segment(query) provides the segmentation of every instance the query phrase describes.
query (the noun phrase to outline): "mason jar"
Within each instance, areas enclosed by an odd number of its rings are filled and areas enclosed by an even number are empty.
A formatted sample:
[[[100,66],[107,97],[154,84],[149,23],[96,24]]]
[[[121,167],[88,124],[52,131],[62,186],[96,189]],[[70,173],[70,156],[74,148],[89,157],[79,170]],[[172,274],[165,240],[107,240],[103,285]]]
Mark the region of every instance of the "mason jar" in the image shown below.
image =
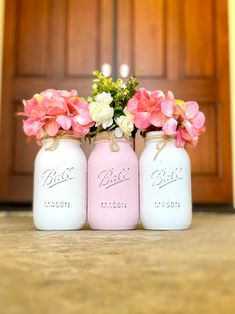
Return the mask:
[[[191,179],[190,160],[188,155],[185,149],[176,147],[174,138],[165,136],[163,132],[154,131],[146,133],[145,143],[145,147],[140,157],[139,167],[140,175],[140,217],[142,224],[145,229],[162,230],[169,230],[186,229],[190,226],[192,217]]]
[[[138,178],[138,160],[136,155],[132,148],[131,140],[124,137],[117,139],[113,133],[101,132],[95,139],[95,146],[88,159],[88,221],[91,228],[99,230],[111,230],[134,229],[138,223],[139,215]]]
[[[50,136],[43,140],[43,144],[36,157],[34,172],[33,216],[34,222],[37,229],[44,230],[72,230],[82,228],[85,223],[86,215],[87,163],[85,155],[80,146],[80,141],[69,132],[64,133],[54,138]]]

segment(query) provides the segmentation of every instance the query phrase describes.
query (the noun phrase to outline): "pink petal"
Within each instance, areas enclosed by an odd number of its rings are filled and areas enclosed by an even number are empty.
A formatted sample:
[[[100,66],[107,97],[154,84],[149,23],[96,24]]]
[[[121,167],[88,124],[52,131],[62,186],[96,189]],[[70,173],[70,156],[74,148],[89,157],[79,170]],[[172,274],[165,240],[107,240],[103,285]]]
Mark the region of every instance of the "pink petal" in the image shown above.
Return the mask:
[[[161,105],[160,104],[165,98],[165,93],[164,95],[163,91],[159,90],[154,90],[156,91],[151,92],[151,98],[154,102],[155,106],[157,105]]]
[[[193,125],[192,124],[189,120],[185,120],[183,123],[184,126],[188,134],[192,139],[196,137],[197,136],[197,132]]]
[[[80,115],[74,116],[74,120],[80,124],[80,125],[84,126],[91,127],[94,123],[91,118],[89,112],[86,110],[81,109],[80,111]]]
[[[173,113],[174,105],[172,101],[170,100],[164,100],[161,104],[161,109],[163,113],[164,114],[168,117],[172,117]]]
[[[176,131],[178,123],[174,118],[170,118],[170,120],[169,118],[163,126],[162,129],[164,133],[168,135],[172,135],[176,134]]]
[[[197,130],[198,134],[199,135],[203,135],[206,131],[206,126],[204,125],[199,129]]]
[[[39,106],[39,105],[36,99],[34,98],[33,98],[29,100],[23,100],[24,110],[24,111],[26,115],[26,116],[30,116],[32,115],[32,111]]]
[[[191,136],[186,129],[182,128],[184,129],[181,129],[181,135],[183,139],[184,139],[186,144],[191,147],[195,147],[197,145],[198,141],[198,136],[196,133],[193,138],[192,136],[191,138]]]
[[[46,90],[41,92],[40,95],[44,97],[44,98],[51,99],[53,97],[57,97],[58,95],[57,91],[54,89],[48,89]]]
[[[151,114],[150,120],[151,124],[157,127],[162,127],[165,123],[167,121],[167,117],[160,111],[154,110]]]
[[[149,92],[144,88],[139,88],[136,94],[135,94],[138,100],[149,99],[150,99],[150,92]]]
[[[174,95],[172,91],[168,91],[167,94],[167,99],[172,100],[173,102],[174,98]]]
[[[185,114],[188,119],[191,119],[195,117],[199,110],[199,106],[197,102],[193,101],[189,101],[185,103],[186,107],[186,109]]]
[[[29,136],[35,136],[40,128],[43,126],[43,122],[42,124],[40,121],[28,119],[23,121],[23,129],[25,133]]]
[[[48,122],[45,126],[45,130],[48,135],[53,137],[57,135],[55,134],[57,134],[60,127],[60,125],[54,120],[52,120]]]
[[[184,140],[188,141],[192,141],[195,136],[191,136],[188,132],[187,129],[183,128],[179,129],[181,130],[181,135]]]
[[[194,127],[198,129],[199,129],[204,125],[205,121],[205,116],[200,110],[192,120],[191,118],[191,121]]]
[[[128,101],[127,106],[128,110],[131,112],[135,112],[137,111],[138,101],[136,97],[134,96]]]
[[[164,95],[163,91],[159,90],[155,90],[151,92],[151,97],[155,99],[156,100],[164,100],[165,98],[165,93]]]
[[[155,101],[152,99],[147,99],[143,98],[145,99],[139,100],[137,107],[137,111],[142,112],[146,111],[148,112],[153,110],[156,105]]]
[[[73,97],[77,96],[77,91],[75,90],[71,90],[70,92],[65,90],[57,90],[57,92],[60,97],[67,98]]]
[[[69,130],[72,124],[71,119],[68,117],[64,115],[61,115],[56,118],[56,122],[65,130]]]
[[[184,139],[182,137],[181,133],[181,129],[179,129],[176,134],[176,146],[179,147],[184,147],[185,143],[186,143]]]
[[[137,128],[144,129],[149,127],[151,123],[150,122],[150,113],[146,112],[138,112],[135,114],[134,121],[134,122]]]
[[[73,121],[72,124],[72,128],[76,136],[80,138],[81,137],[89,133],[90,128],[84,127],[80,125],[80,124]]]

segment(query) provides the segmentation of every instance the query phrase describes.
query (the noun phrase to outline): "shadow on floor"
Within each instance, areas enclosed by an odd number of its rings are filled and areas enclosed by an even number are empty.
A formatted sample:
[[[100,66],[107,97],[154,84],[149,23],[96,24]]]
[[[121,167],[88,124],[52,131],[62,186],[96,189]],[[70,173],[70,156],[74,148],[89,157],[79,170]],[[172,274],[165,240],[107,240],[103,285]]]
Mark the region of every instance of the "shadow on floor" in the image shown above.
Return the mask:
[[[202,212],[221,213],[221,214],[228,213],[235,213],[235,210],[231,204],[194,204],[193,207],[193,211],[196,212]],[[30,203],[0,203],[0,211],[17,211],[15,212],[22,211],[31,211],[32,209],[32,204]]]

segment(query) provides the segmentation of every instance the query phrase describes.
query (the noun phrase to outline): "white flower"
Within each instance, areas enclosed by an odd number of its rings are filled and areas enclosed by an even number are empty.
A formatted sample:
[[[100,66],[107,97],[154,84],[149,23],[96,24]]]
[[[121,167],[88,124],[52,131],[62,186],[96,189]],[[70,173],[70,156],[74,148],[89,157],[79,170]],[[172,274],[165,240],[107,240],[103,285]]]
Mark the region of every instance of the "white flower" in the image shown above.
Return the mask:
[[[114,131],[114,135],[119,138],[120,138],[124,135],[123,134],[122,130],[118,127],[116,127]]]
[[[112,125],[113,123],[113,116],[114,112],[113,108],[109,106],[113,100],[113,98],[110,93],[102,92],[102,93],[95,96],[95,101],[91,102],[89,105],[89,110],[92,120],[96,122],[95,127],[100,126],[102,123],[103,128],[105,129]]]
[[[103,105],[107,105],[106,106],[110,105],[110,103],[111,103],[113,99],[110,93],[104,92],[101,93],[95,96],[95,101]]]
[[[130,137],[132,132],[134,129],[134,125],[131,118],[129,116],[123,115],[115,119],[116,124],[117,122],[118,128],[115,129],[115,135],[118,137],[120,137],[121,132],[124,133],[125,136]]]

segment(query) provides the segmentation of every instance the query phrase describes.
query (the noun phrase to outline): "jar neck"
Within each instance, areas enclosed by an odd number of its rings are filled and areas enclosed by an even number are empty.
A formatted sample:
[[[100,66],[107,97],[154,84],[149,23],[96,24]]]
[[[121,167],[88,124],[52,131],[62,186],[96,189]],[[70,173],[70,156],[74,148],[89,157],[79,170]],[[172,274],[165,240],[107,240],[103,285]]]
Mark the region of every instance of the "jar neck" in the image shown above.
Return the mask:
[[[113,131],[108,132],[104,131],[106,132],[102,132],[96,135],[94,142],[96,146],[102,144],[108,145],[110,149],[110,151],[117,152],[120,150],[120,145],[124,144],[128,144],[130,147],[132,144],[132,138],[128,138],[123,136],[121,137],[116,137]]]
[[[59,133],[54,137],[47,136],[44,138],[42,140],[43,147],[48,151],[52,151],[58,148],[59,144],[62,143],[73,143],[81,145],[80,144],[80,139],[76,137],[72,131],[59,131]]]
[[[175,138],[174,136],[170,136],[166,135],[163,131],[153,131],[146,133],[145,138],[145,142],[146,144],[151,143],[153,143],[165,141],[168,143],[174,143],[176,139]]]

